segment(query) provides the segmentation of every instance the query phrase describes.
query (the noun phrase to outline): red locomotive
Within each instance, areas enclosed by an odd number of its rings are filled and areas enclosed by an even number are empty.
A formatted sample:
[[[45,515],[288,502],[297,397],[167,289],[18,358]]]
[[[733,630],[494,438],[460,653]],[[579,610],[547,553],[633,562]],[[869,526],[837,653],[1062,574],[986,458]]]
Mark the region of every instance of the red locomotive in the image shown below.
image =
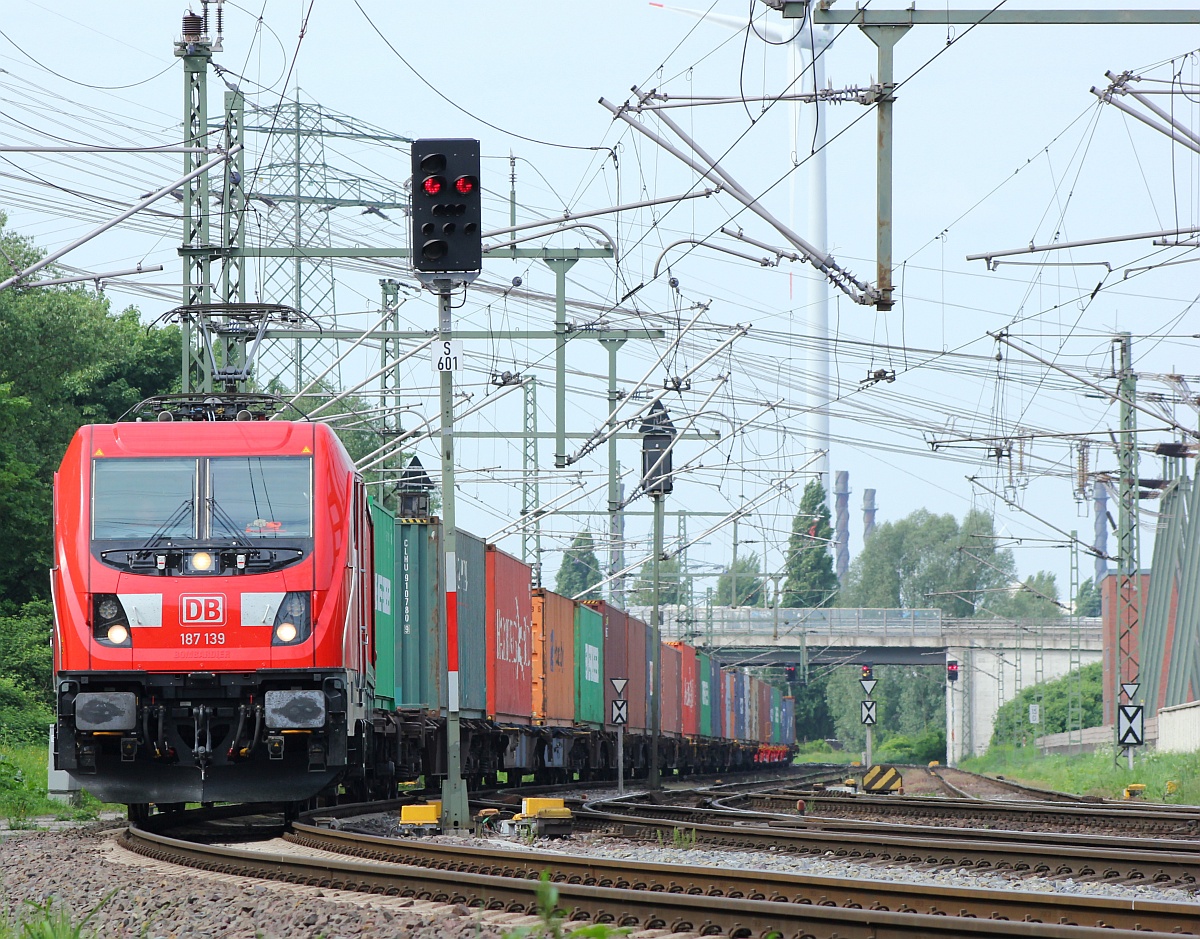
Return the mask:
[[[54,762],[100,799],[129,804],[133,815],[190,802],[286,802],[293,808],[319,795],[358,799],[395,794],[397,779],[436,781],[445,771],[447,699],[441,527],[436,517],[398,518],[371,502],[345,448],[325,423],[277,419],[278,400],[265,396],[183,396],[145,401],[131,421],[82,427],[73,438],[56,477],[53,587],[58,720]],[[790,760],[793,719],[780,692],[683,644],[663,646],[662,735],[649,736],[648,626],[602,603],[602,613],[546,591],[531,623],[531,568],[461,532],[457,563],[460,660],[470,676],[461,697],[462,773],[474,783],[532,775],[540,781],[611,778],[618,773],[612,678],[626,679],[629,712],[624,751],[626,773],[644,774],[654,746],[666,772],[729,771]]]
[[[348,762],[362,763],[372,706],[372,537],[362,482],[338,437],[323,423],[268,420],[266,410],[185,397],[150,420],[81,427],[67,450],[55,480],[53,584],[58,715],[56,764],[80,778],[99,799],[130,804],[307,799],[344,775]]]

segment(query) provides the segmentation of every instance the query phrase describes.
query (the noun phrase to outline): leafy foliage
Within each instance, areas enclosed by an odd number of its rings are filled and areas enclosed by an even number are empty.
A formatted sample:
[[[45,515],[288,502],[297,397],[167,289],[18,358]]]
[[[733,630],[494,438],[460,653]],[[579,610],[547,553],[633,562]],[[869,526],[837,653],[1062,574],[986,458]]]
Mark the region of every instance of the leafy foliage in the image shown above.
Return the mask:
[[[47,708],[52,708],[54,703],[52,672],[52,656],[50,642],[53,626],[53,613],[48,600],[37,600],[24,604],[18,612],[10,616],[0,615],[0,659],[4,676],[33,699]]]
[[[796,738],[801,741],[820,740],[836,736],[836,729],[830,712],[826,694],[828,675],[813,673],[807,683],[793,683],[790,692],[795,698]]]
[[[178,387],[180,338],[177,327],[146,329],[133,308],[114,315],[106,299],[80,287],[0,291],[0,425],[0,610],[10,611],[29,600],[47,595],[51,551],[51,477],[73,433],[83,423],[113,421],[142,398]],[[0,250],[20,268],[39,257],[31,242],[4,229],[5,218],[0,213]]]
[[[882,751],[896,735],[906,738],[903,744],[911,749],[917,746],[916,741],[923,740],[920,747],[936,749],[936,743],[925,734],[942,732],[941,754],[928,759],[943,759],[945,754],[944,726],[946,721],[944,672],[941,667],[887,665],[874,667],[877,683],[871,696],[876,702],[877,723],[873,734],[876,747]],[[861,724],[860,703],[866,697],[859,682],[861,675],[858,665],[835,668],[828,676],[826,686],[827,705],[839,738],[848,749],[861,750],[865,745],[865,727]]]
[[[0,676],[0,743],[11,744],[45,742],[48,727],[53,721],[53,705],[52,656],[49,642],[53,623],[49,601],[37,600],[25,604],[16,614],[9,616],[0,615]]]
[[[1075,614],[1079,616],[1094,617],[1101,615],[1101,594],[1092,578],[1088,578],[1080,586],[1075,601]]]
[[[838,581],[833,569],[833,559],[828,548],[833,534],[824,489],[819,481],[813,480],[807,484],[792,528],[785,565],[786,577],[783,587],[783,606],[788,607],[814,608],[831,605],[838,589]]]
[[[1068,728],[1068,706],[1073,674],[1078,678],[1082,699],[1082,727],[1099,726],[1103,721],[1103,684],[1102,663],[1096,662],[1082,668],[1077,672],[1037,685],[1026,687],[1013,699],[1002,705],[997,712],[991,744],[1010,743],[1019,746],[1032,746],[1036,736],[1065,732]],[[1041,723],[1036,726],[1029,724],[1029,705],[1035,703],[1039,691],[1041,695]]]
[[[981,614],[1017,619],[1051,619],[1061,616],[1064,612],[1058,601],[1059,597],[1056,576],[1049,571],[1040,571],[1023,581],[1021,587],[993,594],[981,601]]]
[[[685,602],[685,592],[680,576],[680,561],[678,555],[660,561],[659,568],[660,604],[679,604]],[[653,602],[653,563],[651,559],[643,565],[633,585],[631,602],[639,605],[650,606]]]
[[[611,939],[629,934],[630,929],[599,923],[564,930],[566,912],[558,908],[559,891],[552,881],[549,870],[544,870],[540,876],[536,889],[537,914],[540,921],[537,925],[518,927],[505,933],[505,939],[530,939],[537,936],[546,939],[562,939],[566,936],[581,939]]]
[[[746,555],[739,556],[735,566],[727,566],[718,578],[715,601],[718,606],[765,606],[764,581],[760,574],[760,559],[757,553],[752,552]]]
[[[914,737],[902,734],[887,737],[878,754],[878,760],[895,763],[926,764],[935,760],[941,762],[947,757],[945,725],[937,727],[929,727]]]
[[[898,521],[880,525],[850,567],[846,581],[838,595],[837,605],[848,607],[921,609],[939,607],[947,617],[968,618],[981,611],[995,591],[1008,585],[1014,578],[1014,563],[1010,550],[995,550],[993,518],[987,513],[971,510],[960,524],[950,515],[937,515],[921,509]]]
[[[565,553],[557,574],[555,584],[555,591],[564,597],[574,597],[578,596],[582,599],[600,599],[600,592],[595,587],[603,578],[592,535],[590,531],[583,531],[578,533]]]

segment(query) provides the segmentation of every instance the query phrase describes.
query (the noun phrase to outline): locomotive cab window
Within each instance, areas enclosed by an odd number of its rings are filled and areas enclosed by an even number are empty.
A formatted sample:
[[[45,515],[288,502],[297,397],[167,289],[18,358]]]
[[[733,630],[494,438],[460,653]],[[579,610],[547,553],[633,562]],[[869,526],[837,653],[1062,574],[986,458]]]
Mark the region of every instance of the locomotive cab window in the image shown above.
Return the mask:
[[[197,463],[196,459],[139,458],[95,460],[93,467],[93,538],[98,540],[145,539],[192,539],[196,537],[197,516],[195,510],[197,483]]]
[[[238,536],[265,539],[309,537],[312,529],[311,460],[305,457],[222,457],[209,459],[210,512],[208,521],[212,537],[219,538]]]
[[[187,458],[128,458],[98,459],[93,462],[93,540],[105,542],[140,542],[146,544],[266,539],[307,539],[312,537],[312,460],[306,457],[217,457],[205,459]]]

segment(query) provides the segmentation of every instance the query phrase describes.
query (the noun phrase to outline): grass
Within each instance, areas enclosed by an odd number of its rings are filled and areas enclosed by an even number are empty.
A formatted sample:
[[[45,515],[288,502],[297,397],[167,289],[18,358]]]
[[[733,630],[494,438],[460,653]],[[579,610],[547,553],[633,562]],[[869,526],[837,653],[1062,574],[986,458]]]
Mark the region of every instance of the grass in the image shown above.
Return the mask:
[[[113,895],[113,890],[78,921],[64,908],[54,905],[52,900],[48,899],[41,905],[29,901],[25,902],[26,914],[13,920],[6,912],[0,918],[0,939],[85,939],[94,935],[94,931],[88,928],[88,924]]]
[[[1120,799],[1126,786],[1136,783],[1144,784],[1146,800],[1177,804],[1200,805],[1200,754],[1161,753],[1143,748],[1135,750],[1134,769],[1130,771],[1124,754],[1115,761],[1111,747],[1092,754],[1042,756],[1036,749],[992,746],[985,756],[965,760],[959,765],[965,770],[1003,776],[1022,783],[1076,794]]]
[[[846,750],[834,750],[826,741],[820,740],[799,745],[794,762],[798,764],[809,763],[834,763],[849,764],[860,759],[860,754],[854,751]]]
[[[88,821],[97,818],[100,811],[110,807],[83,792],[80,806],[72,806],[49,798],[47,794],[47,751],[45,745],[0,745],[0,818],[7,822],[10,828],[28,828],[34,826],[34,818],[48,816],[58,820]],[[0,931],[0,939],[5,939],[4,933]]]

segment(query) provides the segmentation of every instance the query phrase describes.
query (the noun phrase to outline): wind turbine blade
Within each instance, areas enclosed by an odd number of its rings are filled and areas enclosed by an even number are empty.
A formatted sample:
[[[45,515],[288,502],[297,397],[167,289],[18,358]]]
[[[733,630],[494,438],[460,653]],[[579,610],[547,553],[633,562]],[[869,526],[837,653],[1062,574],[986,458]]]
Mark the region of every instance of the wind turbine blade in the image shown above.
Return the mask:
[[[655,7],[689,16],[736,30],[743,30],[746,26],[745,18],[731,16],[723,14],[715,14],[697,10],[676,7],[657,2],[651,2],[650,6]],[[765,22],[759,22],[755,28],[760,35],[773,42],[784,42],[791,38],[791,34],[783,32],[778,26]]]

